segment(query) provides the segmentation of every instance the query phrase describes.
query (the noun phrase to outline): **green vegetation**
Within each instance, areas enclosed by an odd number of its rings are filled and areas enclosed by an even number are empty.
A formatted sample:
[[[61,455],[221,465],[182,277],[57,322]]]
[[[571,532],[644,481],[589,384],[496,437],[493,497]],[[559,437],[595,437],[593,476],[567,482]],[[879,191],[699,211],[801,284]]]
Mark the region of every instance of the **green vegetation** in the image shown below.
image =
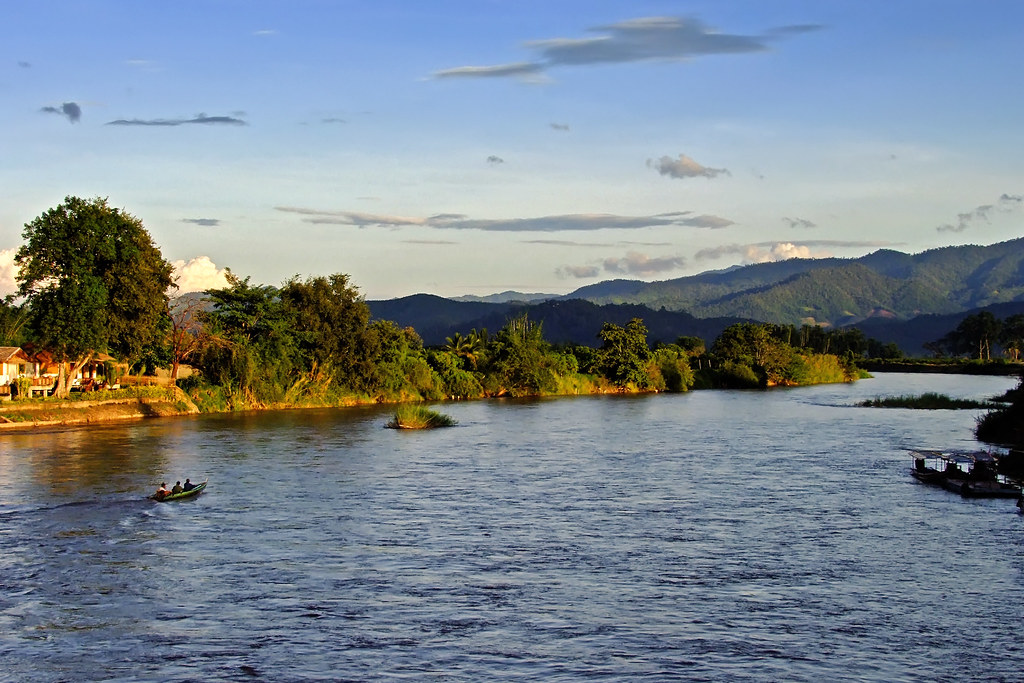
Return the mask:
[[[132,365],[161,347],[167,326],[167,291],[171,284],[171,265],[164,260],[139,219],[107,205],[106,199],[85,200],[68,196],[63,203],[26,224],[23,236],[26,241],[17,252],[19,295],[25,296],[32,339],[51,353],[60,366],[55,396],[62,398],[69,394],[71,378],[100,350],[110,351]]]
[[[751,323],[739,323],[729,327],[715,340],[706,359],[706,368],[702,358],[697,385],[703,387],[744,388],[760,388],[780,385],[791,386],[821,383],[853,381],[860,376],[855,361],[858,356],[854,351],[867,343],[863,336],[844,332],[828,333],[818,328],[786,326]],[[819,351],[834,347],[841,355]]]
[[[976,436],[979,440],[1008,447],[1019,452],[1024,452],[1024,377],[1017,386],[1001,398],[1006,404],[987,413],[978,420],[976,431]]]
[[[971,409],[988,408],[992,406],[992,402],[969,399],[955,399],[943,394],[928,392],[918,396],[906,395],[907,396],[879,397],[863,401],[859,405],[865,407],[898,408],[904,408],[930,410],[953,409]]]
[[[421,405],[406,405],[400,407],[396,412],[392,420],[385,425],[389,428],[398,429],[427,429],[454,426],[458,422],[449,416]]]

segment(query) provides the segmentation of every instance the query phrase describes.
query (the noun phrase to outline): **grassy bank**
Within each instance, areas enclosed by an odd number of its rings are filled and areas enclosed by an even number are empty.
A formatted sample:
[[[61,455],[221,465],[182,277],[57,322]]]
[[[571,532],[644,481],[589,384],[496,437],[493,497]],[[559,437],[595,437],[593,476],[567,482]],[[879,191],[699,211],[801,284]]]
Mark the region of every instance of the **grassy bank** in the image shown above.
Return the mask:
[[[887,397],[876,397],[857,404],[863,407],[900,408],[931,410],[970,409],[985,409],[993,407],[997,404],[987,401],[979,401],[971,399],[955,399],[943,394],[931,392],[916,396],[911,395]]]

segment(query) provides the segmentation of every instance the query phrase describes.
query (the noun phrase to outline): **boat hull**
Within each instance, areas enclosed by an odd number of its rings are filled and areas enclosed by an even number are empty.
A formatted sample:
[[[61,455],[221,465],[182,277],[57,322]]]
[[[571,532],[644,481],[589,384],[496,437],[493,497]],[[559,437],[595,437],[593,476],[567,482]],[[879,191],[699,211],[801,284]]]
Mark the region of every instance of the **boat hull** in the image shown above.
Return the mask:
[[[169,494],[161,498],[154,495],[149,496],[150,499],[159,502],[168,502],[192,498],[199,495],[205,488],[208,482],[207,480],[195,486],[193,489],[175,494]]]

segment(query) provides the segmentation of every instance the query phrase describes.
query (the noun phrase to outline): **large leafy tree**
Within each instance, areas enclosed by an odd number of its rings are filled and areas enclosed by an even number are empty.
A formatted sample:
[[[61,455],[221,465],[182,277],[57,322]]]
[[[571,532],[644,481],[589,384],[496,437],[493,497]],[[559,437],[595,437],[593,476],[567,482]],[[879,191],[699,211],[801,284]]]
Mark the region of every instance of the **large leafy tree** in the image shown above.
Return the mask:
[[[711,346],[711,354],[720,361],[748,367],[758,375],[763,383],[775,384],[786,380],[794,359],[793,348],[784,341],[779,340],[769,325],[753,323],[737,323],[726,328]]]
[[[1022,350],[1024,350],[1024,314],[1015,314],[1006,318],[1002,324],[1002,330],[1000,334],[1000,341],[1003,346],[1005,352],[1012,360],[1016,361],[1020,360]]]
[[[488,391],[495,395],[508,395],[516,397],[539,395],[554,388],[555,380],[549,365],[548,346],[543,337],[541,324],[529,320],[527,314],[523,314],[506,322],[505,326],[490,343],[486,353],[487,365],[485,369],[489,383]]]
[[[987,360],[991,358],[991,344],[999,340],[1002,325],[1002,321],[995,317],[991,312],[982,311],[975,314],[966,316],[955,329],[946,335],[941,342],[955,354],[968,354],[976,356],[978,360]]]
[[[20,346],[23,341],[23,334],[28,318],[28,307],[24,305],[15,305],[12,294],[0,301],[0,346]]]
[[[373,354],[365,346],[370,316],[369,308],[346,274],[333,274],[328,277],[292,278],[280,289],[280,299],[291,319],[298,346],[305,362],[312,363],[329,372],[343,385],[353,387],[368,383],[373,371],[366,363]]]
[[[161,343],[168,324],[167,307],[172,268],[164,258],[139,219],[110,205],[102,198],[86,200],[68,195],[62,204],[47,211],[24,226],[24,243],[17,252],[19,294],[28,299],[31,326],[37,340],[61,366],[56,390],[57,396],[67,396],[71,377],[98,351],[108,351],[132,363]]]
[[[598,335],[602,342],[598,364],[601,373],[619,387],[624,388],[632,384],[642,389],[649,385],[650,377],[647,369],[651,354],[647,341],[648,330],[639,318],[633,318],[623,327],[610,323],[605,323]]]
[[[250,284],[250,277],[241,278],[228,270],[226,274],[228,287],[204,292],[211,302],[211,310],[199,312],[208,337],[207,342],[195,362],[205,377],[213,383],[239,392],[254,405],[264,405],[282,400],[286,387],[293,381],[297,355],[293,320],[281,301],[279,290],[274,286]]]

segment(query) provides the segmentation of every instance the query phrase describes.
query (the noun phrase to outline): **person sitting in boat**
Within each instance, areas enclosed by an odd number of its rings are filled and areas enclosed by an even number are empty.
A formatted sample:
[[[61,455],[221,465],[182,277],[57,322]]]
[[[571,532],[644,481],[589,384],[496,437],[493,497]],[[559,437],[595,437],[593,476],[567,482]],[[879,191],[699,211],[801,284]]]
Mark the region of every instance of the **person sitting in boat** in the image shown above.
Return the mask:
[[[177,481],[173,488],[171,489],[171,493],[173,494],[177,494],[183,492],[183,488],[180,481]]]
[[[196,487],[195,486],[195,485],[191,483],[189,478],[186,478],[186,480],[183,486],[183,490],[185,491],[189,491]]]
[[[945,467],[944,474],[948,476],[961,474],[960,470],[954,462],[948,461]]]
[[[158,500],[162,499],[167,496],[170,492],[166,487],[166,483],[162,482],[154,495],[154,497]]]

